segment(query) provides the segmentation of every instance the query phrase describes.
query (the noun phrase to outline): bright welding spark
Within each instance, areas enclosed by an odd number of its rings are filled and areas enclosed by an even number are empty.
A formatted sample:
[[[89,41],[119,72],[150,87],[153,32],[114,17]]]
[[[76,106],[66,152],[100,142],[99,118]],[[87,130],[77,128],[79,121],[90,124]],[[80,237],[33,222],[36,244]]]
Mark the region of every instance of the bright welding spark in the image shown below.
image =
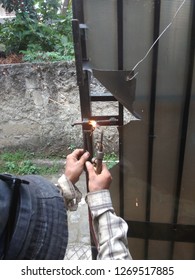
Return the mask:
[[[96,121],[94,120],[90,120],[89,123],[93,128],[94,129],[98,126]]]

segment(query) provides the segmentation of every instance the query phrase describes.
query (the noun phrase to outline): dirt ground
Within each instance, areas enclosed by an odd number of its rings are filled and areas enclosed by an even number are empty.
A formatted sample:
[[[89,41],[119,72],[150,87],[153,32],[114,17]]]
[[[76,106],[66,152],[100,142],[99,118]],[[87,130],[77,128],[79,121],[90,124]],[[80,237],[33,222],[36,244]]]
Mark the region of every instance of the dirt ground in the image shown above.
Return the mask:
[[[22,54],[18,55],[14,54],[12,54],[6,57],[0,57],[0,64],[12,64],[19,63],[23,63],[22,59],[23,55]]]

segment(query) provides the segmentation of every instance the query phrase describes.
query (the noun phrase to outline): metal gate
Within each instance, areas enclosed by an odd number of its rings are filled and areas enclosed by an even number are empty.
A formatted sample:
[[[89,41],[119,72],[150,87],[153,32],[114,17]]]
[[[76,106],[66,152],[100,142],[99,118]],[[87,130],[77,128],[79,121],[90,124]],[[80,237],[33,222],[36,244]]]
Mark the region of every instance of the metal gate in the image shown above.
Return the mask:
[[[113,177],[112,196],[117,213],[125,219],[129,226],[128,234],[130,251],[134,259],[195,259],[195,104],[195,71],[194,67],[195,29],[195,4],[193,0],[93,0],[73,0],[73,31],[77,72],[77,78],[80,94],[82,120],[84,121],[83,131],[85,146],[93,153],[93,141],[87,119],[105,120],[105,125],[117,125],[119,132],[119,150],[120,162],[112,171]],[[118,115],[112,116],[95,116],[91,110],[91,102],[114,101],[118,103]],[[108,90],[108,94],[91,93],[90,88],[90,78],[93,74]],[[124,125],[124,107],[128,109],[132,114],[139,118]]]

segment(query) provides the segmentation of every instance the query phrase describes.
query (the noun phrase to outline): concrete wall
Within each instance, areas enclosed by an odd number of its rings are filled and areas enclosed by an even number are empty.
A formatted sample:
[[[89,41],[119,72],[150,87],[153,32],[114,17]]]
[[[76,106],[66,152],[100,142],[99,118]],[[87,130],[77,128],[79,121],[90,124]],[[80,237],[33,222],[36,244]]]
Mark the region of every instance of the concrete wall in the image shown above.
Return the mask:
[[[36,152],[43,151],[50,154],[56,154],[66,150],[71,146],[82,147],[82,131],[80,126],[71,127],[73,123],[81,119],[79,92],[76,82],[76,75],[74,63],[61,62],[57,63],[28,64],[30,63],[7,65],[0,65],[0,96],[1,100],[0,105],[0,149],[11,149],[20,147],[31,150]],[[104,144],[107,151],[118,151],[118,136],[117,127],[111,128],[104,128],[105,132]],[[93,108],[94,115],[109,114],[117,114],[118,110],[116,103],[109,102],[109,107],[108,104],[97,103]],[[95,81],[92,82],[92,90],[105,90]],[[94,136],[98,135],[98,130]]]
[[[5,17],[6,15],[5,9],[0,6],[0,17]],[[1,5],[1,4],[0,3],[0,5]]]
[[[4,23],[5,19],[11,19],[15,17],[15,13],[14,12],[10,13],[6,12],[5,9],[0,6],[0,23]]]

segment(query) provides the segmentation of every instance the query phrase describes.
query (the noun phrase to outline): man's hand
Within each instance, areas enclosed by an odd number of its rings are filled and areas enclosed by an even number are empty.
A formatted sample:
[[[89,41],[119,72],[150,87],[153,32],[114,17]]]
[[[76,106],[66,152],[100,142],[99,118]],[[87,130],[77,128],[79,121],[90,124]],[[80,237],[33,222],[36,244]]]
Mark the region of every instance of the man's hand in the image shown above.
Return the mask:
[[[89,152],[84,152],[84,149],[77,149],[68,155],[66,159],[65,176],[74,184],[78,181],[80,176],[83,171],[85,163],[88,159],[90,155]]]
[[[102,171],[100,174],[96,174],[96,173],[92,164],[89,161],[85,162],[89,177],[89,185],[88,183],[89,190],[90,192],[101,191],[99,190],[109,189],[112,179],[111,175],[106,166],[103,162],[102,167]]]

